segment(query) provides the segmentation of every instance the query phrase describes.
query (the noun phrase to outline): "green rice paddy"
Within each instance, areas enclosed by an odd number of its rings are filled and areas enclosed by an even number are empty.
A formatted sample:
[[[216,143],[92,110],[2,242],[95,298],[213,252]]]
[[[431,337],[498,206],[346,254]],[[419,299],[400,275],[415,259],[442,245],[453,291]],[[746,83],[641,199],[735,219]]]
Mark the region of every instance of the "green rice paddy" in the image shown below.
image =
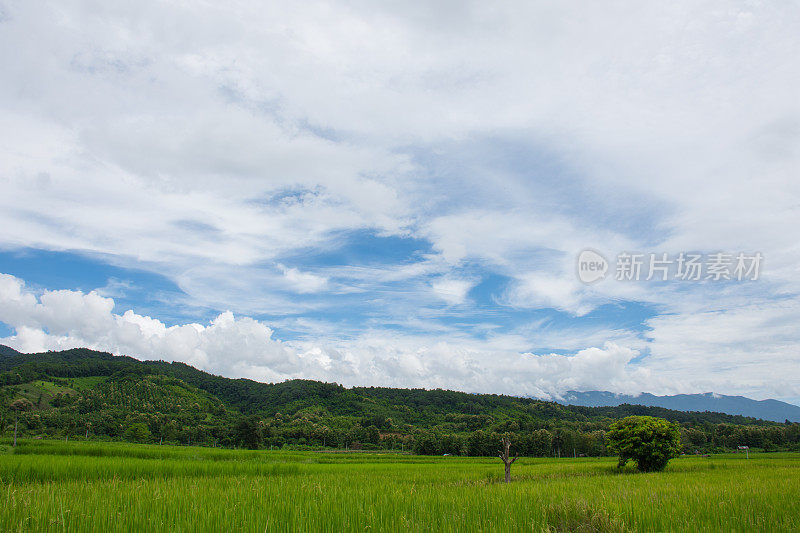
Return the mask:
[[[587,531],[800,531],[800,454],[759,454],[677,458],[662,473],[642,474],[631,470],[617,471],[614,458],[543,459],[523,457],[512,466],[512,484],[501,483],[503,464],[496,458],[429,457],[389,454],[257,451],[83,442],[23,441],[14,451],[5,440],[0,446],[0,531],[287,531],[443,531],[450,532]]]

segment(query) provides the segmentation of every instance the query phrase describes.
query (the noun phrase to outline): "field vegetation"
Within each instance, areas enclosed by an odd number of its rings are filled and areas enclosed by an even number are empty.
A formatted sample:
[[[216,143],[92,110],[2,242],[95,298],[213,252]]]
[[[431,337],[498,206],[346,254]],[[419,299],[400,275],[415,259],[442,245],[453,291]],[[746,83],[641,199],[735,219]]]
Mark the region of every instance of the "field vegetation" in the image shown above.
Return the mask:
[[[686,456],[672,460],[664,472],[642,474],[629,467],[617,470],[615,458],[520,458],[514,465],[510,484],[503,483],[503,463],[497,458],[415,456],[400,454],[228,450],[199,447],[24,440],[13,450],[6,439],[0,445],[0,531],[435,531],[458,532],[481,531],[727,531],[800,531],[800,454],[780,453],[702,457]]]

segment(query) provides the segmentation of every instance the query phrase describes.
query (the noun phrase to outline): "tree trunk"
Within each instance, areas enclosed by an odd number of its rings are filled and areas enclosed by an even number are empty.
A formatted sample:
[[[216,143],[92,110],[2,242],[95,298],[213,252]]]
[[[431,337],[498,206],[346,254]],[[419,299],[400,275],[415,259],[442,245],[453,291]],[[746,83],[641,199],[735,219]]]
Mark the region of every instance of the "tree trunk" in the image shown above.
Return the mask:
[[[504,437],[502,441],[503,448],[500,452],[499,456],[504,463],[505,471],[505,483],[510,483],[510,473],[511,465],[517,460],[517,456],[510,458],[510,438]]]
[[[14,434],[13,447],[16,447],[17,443],[17,435],[18,421],[18,417],[15,421]]]

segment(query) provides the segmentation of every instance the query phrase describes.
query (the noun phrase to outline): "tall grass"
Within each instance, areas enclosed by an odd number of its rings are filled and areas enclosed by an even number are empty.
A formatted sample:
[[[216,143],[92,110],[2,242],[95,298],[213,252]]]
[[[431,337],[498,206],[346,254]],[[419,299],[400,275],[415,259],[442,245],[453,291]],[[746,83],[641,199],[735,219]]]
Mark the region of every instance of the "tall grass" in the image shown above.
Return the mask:
[[[499,532],[534,531],[800,531],[800,455],[775,454],[750,457],[681,458],[673,461],[664,473],[643,474],[617,471],[613,459],[519,459],[512,469],[512,484],[501,483],[502,463],[497,459],[234,451],[176,447],[162,450],[154,446],[37,443],[18,447],[19,453],[0,454],[0,531],[392,531]]]

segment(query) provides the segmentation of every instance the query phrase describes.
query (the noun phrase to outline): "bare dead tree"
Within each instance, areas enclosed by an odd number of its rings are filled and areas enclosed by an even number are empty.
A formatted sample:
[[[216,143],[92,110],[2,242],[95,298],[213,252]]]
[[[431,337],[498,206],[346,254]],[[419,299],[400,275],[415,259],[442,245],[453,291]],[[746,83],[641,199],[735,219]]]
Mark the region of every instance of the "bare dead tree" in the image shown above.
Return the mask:
[[[502,441],[503,449],[500,451],[499,456],[504,463],[505,471],[505,483],[510,483],[510,473],[511,465],[517,460],[518,456],[516,454],[512,459],[510,456],[510,449],[511,443],[509,437],[503,437]]]

